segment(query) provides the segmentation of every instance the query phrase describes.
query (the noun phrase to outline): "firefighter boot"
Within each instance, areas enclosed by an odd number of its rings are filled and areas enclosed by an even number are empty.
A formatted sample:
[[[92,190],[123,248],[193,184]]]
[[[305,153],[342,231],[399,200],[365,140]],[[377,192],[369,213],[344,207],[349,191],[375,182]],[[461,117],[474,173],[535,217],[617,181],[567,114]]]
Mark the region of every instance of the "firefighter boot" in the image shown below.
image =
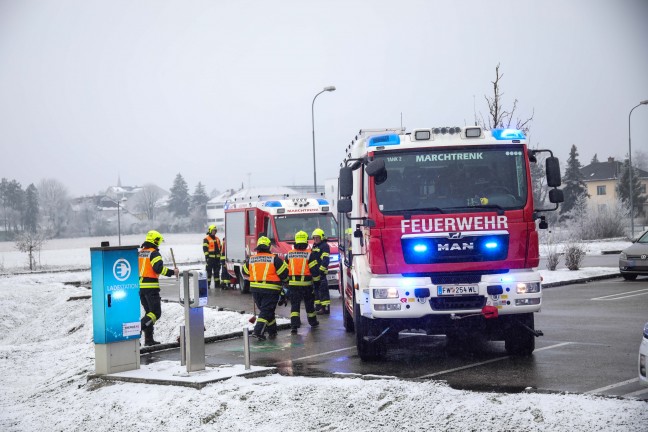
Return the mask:
[[[147,346],[152,346],[162,344],[159,342],[154,340],[153,333],[153,327],[151,326],[147,326],[144,331],[145,335],[145,341],[144,345]]]
[[[325,306],[321,306],[321,308],[317,313],[317,315],[330,315],[330,306],[326,305]]]
[[[309,317],[308,321],[310,326],[314,328],[314,327],[318,327],[320,323],[319,322],[316,317],[312,317],[312,318]]]

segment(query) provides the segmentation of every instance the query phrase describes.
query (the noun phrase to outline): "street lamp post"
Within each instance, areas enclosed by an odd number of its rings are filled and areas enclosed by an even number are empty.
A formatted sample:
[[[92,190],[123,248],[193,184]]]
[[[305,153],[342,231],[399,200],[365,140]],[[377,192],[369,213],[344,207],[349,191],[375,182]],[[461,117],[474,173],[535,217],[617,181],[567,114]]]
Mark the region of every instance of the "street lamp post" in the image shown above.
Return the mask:
[[[642,105],[648,105],[648,100],[642,100],[639,104],[635,106],[630,110],[628,124],[629,122],[629,185],[630,207],[631,229],[631,238],[634,239],[634,216],[633,193],[633,180],[632,176],[633,170],[632,166],[631,141],[631,115],[634,110],[638,107]]]
[[[336,86],[328,86],[314,96],[312,103],[312,135],[313,153],[314,187],[314,192],[317,193],[316,168],[315,142],[314,116],[314,104],[317,97],[321,94],[325,92],[331,92],[336,90]]]

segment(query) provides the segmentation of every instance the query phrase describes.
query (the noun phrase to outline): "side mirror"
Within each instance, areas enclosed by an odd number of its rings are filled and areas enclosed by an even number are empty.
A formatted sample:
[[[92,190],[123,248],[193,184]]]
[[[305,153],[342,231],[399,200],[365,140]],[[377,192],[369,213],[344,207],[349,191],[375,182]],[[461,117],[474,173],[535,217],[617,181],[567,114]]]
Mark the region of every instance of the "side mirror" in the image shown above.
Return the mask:
[[[546,171],[547,185],[550,187],[559,187],[561,184],[561,178],[559,162],[558,158],[551,156],[546,159]]]
[[[337,209],[338,213],[350,213],[352,210],[352,200],[348,198],[342,198],[344,199],[339,199],[337,203]]]
[[[350,197],[353,193],[353,169],[350,167],[345,167],[340,169],[339,176],[339,193],[340,197]]]
[[[549,200],[551,203],[555,203],[555,204],[564,202],[564,194],[562,190],[558,189],[551,189],[549,192]]]
[[[376,159],[371,162],[366,166],[365,170],[368,176],[372,177],[384,175],[386,179],[386,172],[385,163],[384,159]]]

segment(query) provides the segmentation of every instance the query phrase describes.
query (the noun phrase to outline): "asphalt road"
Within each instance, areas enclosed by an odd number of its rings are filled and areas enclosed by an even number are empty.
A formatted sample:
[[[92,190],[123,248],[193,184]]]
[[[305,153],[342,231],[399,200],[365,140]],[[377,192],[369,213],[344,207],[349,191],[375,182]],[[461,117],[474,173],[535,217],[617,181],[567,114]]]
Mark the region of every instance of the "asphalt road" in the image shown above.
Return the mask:
[[[643,277],[631,283],[620,278],[545,289],[542,312],[536,315],[536,328],[543,330],[545,336],[538,338],[533,356],[526,358],[508,357],[503,342],[469,341],[459,349],[447,350],[444,337],[402,335],[397,346],[390,350],[384,360],[376,362],[362,362],[357,355],[353,333],[346,333],[342,325],[341,303],[336,292],[332,291],[332,315],[320,319],[322,325],[317,329],[310,329],[306,323],[294,337],[286,330],[280,331],[277,341],[251,342],[251,361],[253,365],[276,366],[281,374],[305,376],[374,376],[424,380],[441,380],[458,389],[518,392],[530,387],[539,391],[589,393],[648,399],[648,388],[639,386],[637,375],[637,356],[644,323],[648,320],[648,278]],[[206,363],[211,365],[244,363],[242,338],[206,344]],[[209,306],[251,312],[252,297],[235,291],[210,290]],[[144,363],[162,360],[180,360],[179,348],[146,354],[141,358]],[[163,288],[163,297],[176,298],[177,294],[172,290]],[[289,308],[278,307],[278,315],[289,316]],[[302,322],[306,321],[302,310]]]

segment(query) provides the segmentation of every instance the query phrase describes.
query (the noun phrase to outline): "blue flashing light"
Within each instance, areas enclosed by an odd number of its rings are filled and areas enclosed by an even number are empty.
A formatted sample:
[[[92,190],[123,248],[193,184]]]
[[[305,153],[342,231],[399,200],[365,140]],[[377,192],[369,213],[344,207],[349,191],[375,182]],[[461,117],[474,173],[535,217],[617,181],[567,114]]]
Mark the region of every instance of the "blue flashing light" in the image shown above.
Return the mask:
[[[320,198],[318,199],[317,200],[319,205],[329,205],[329,204],[328,200]]]
[[[329,258],[329,262],[332,263],[338,262],[339,260],[339,254],[330,254]]]
[[[488,241],[490,242],[486,242],[484,246],[485,246],[486,249],[491,249],[489,250],[497,249],[499,248],[499,244],[497,242],[493,241]]]
[[[413,250],[418,253],[423,253],[427,251],[428,249],[427,245],[423,244],[416,244],[415,246],[414,244]]]
[[[382,135],[370,137],[367,145],[368,147],[377,146],[383,146],[400,145],[400,139],[399,135],[395,134],[389,134],[387,135]]]
[[[511,276],[503,276],[501,279],[502,282],[510,282],[514,281],[514,278]]]
[[[282,207],[282,204],[278,201],[269,201],[265,202],[265,207],[269,207],[274,208]]]
[[[524,139],[526,138],[523,132],[519,130],[515,129],[492,129],[491,132],[493,137],[498,140],[509,140]]]

